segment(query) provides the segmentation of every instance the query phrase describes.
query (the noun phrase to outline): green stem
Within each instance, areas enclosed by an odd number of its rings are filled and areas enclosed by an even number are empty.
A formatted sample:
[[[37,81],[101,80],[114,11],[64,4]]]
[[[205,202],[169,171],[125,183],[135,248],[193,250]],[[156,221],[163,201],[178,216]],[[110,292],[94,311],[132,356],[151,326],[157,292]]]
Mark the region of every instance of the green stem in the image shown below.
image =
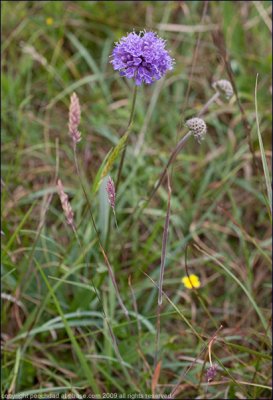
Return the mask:
[[[125,156],[126,155],[127,143],[128,139],[127,138],[122,154],[119,166],[117,179],[116,186],[116,191],[117,191],[119,184],[123,167]],[[133,117],[135,109],[136,100],[137,90],[137,86],[135,86],[134,89],[131,111],[128,124],[126,131],[128,131],[132,124]]]
[[[75,337],[73,332],[66,319],[59,302],[43,270],[35,258],[34,260],[37,267],[49,291],[65,327],[66,331],[76,353],[88,382],[94,394],[100,394],[100,389],[96,382],[96,378],[94,376],[93,371],[91,371],[90,367],[83,355],[81,348]]]
[[[216,328],[217,328],[218,324],[217,323],[211,314],[205,303],[205,302],[201,294],[199,294],[197,289],[194,286],[191,281],[188,269],[187,260],[188,248],[188,244],[185,249],[185,268],[187,276],[192,286],[192,288],[196,296],[199,301],[205,312]]]
[[[82,188],[88,207],[90,214],[93,226],[98,240],[99,246],[108,269],[109,274],[115,289],[118,301],[127,319],[128,317],[129,319],[129,314],[127,309],[124,304],[121,298],[115,278],[114,272],[112,267],[106,254],[106,252],[102,244],[97,227],[96,226],[92,211],[90,202],[84,186],[81,178],[81,174],[80,174],[78,162],[76,150],[76,145],[74,145],[74,158],[77,174],[79,178],[80,184]]]
[[[192,134],[190,130],[186,135],[185,134],[179,142],[178,142],[169,159],[166,165],[163,170],[158,182],[152,191],[149,197],[142,205],[141,207],[137,206],[132,213],[129,222],[129,230],[131,227],[131,223],[138,219],[140,216],[142,212],[148,205],[151,200],[162,183],[166,175],[167,171],[169,167],[174,161],[179,153],[182,149],[189,138]],[[199,112],[197,116],[200,117],[206,112],[211,104],[215,101],[216,101],[219,96],[219,94],[217,91],[202,108]]]
[[[145,200],[141,206],[137,205],[131,214],[128,220],[128,225],[127,229],[131,229],[131,228],[133,224],[140,216],[143,211],[148,205],[159,188],[163,181],[171,164],[173,163],[179,153],[185,145],[188,140],[192,135],[192,131],[190,131],[185,135],[184,135],[180,141],[177,144],[170,157],[159,178],[156,185],[152,190],[147,200]]]
[[[128,138],[127,138],[121,157],[118,170],[117,181],[115,185],[116,194],[118,189],[122,172],[125,157],[126,153]],[[127,128],[125,133],[129,131],[131,127],[133,119],[135,108],[137,92],[137,85],[136,87],[135,85],[133,94],[132,105],[130,115]],[[108,225],[106,239],[105,244],[107,250],[109,248],[110,240],[111,223],[112,219],[112,213],[109,213],[108,221]]]
[[[90,279],[92,287],[101,306],[103,315],[109,331],[112,341],[115,352],[120,363],[120,365],[128,381],[128,383],[132,382],[132,379],[125,367],[124,365],[124,361],[120,353],[115,335],[110,324],[109,318],[107,316],[104,307],[103,302],[94,282],[92,277],[90,277]],[[72,229],[76,238],[77,242],[82,253],[83,253],[83,246],[79,238],[78,234],[74,225],[72,225]]]

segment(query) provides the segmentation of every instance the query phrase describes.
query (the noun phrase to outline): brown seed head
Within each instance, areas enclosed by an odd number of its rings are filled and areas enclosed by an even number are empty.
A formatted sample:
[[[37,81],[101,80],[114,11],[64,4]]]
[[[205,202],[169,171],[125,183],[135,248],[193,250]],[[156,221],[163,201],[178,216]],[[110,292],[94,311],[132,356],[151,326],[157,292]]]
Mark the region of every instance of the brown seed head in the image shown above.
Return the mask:
[[[108,200],[113,210],[114,210],[115,206],[115,199],[116,195],[115,190],[115,186],[113,181],[111,177],[109,176],[107,183],[106,189],[107,191],[108,196]]]
[[[73,220],[74,214],[68,199],[68,196],[65,194],[63,185],[60,179],[58,179],[57,184],[58,193],[60,198],[61,204],[68,224],[73,226]]]
[[[226,80],[222,79],[224,80],[219,80],[213,83],[212,86],[213,88],[226,98],[229,99],[233,96],[233,88],[231,84],[228,80]]]
[[[69,123],[68,125],[69,129],[69,133],[72,139],[74,144],[78,143],[81,139],[81,134],[78,129],[78,127],[80,123],[81,110],[79,101],[78,96],[74,92],[71,96],[70,100],[69,117]]]
[[[203,119],[194,117],[196,118],[192,118],[186,121],[185,125],[192,133],[199,143],[203,140],[205,135],[207,131],[207,128],[205,123]]]

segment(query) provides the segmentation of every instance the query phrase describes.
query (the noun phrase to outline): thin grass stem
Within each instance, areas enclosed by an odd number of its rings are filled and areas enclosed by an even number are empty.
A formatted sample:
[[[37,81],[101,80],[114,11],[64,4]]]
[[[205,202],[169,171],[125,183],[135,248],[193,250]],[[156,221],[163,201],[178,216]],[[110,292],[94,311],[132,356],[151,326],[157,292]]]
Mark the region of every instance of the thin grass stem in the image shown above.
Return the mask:
[[[88,207],[90,214],[93,226],[98,240],[99,246],[108,269],[109,275],[112,281],[117,297],[119,303],[127,319],[129,318],[129,314],[128,311],[121,298],[119,291],[114,274],[113,268],[112,268],[101,241],[99,234],[93,215],[90,202],[84,186],[82,180],[79,168],[76,149],[76,145],[73,146],[74,154],[74,158],[77,174],[79,178],[80,184],[82,188]]]
[[[205,312],[209,318],[213,323],[216,328],[217,328],[218,324],[217,323],[211,314],[209,310],[205,304],[205,302],[202,297],[198,292],[198,291],[194,286],[191,280],[190,275],[188,270],[187,259],[188,250],[188,246],[187,244],[185,251],[185,268],[187,276],[191,284],[193,290],[199,301]]]
[[[128,138],[126,139],[125,145],[123,149],[119,165],[117,179],[115,186],[116,193],[117,193],[121,177],[123,166],[127,148]],[[131,109],[128,123],[127,128],[125,134],[129,132],[132,125],[136,102],[137,92],[137,86],[135,86],[134,89]],[[108,221],[108,225],[106,239],[105,243],[106,249],[108,249],[110,244],[111,223],[112,219],[112,215],[113,214],[109,213]]]
[[[271,336],[268,332],[268,324],[265,317],[254,299],[252,295],[239,279],[221,262],[215,257],[199,245],[199,246],[195,244],[194,247],[199,251],[209,257],[209,259],[213,260],[219,267],[221,267],[225,274],[232,278],[241,288],[248,298],[248,299],[256,312],[264,328],[266,334],[271,342],[272,341]]]
[[[186,324],[190,329],[192,332],[198,339],[202,344],[206,343],[202,336],[200,335],[189,321],[184,315],[181,310],[177,307],[164,291],[163,290],[163,294],[171,305],[176,311],[181,318]],[[231,379],[233,383],[238,385],[243,391],[244,389],[233,377],[227,368],[224,366],[222,361],[213,353],[214,357],[225,372]],[[157,289],[159,287],[158,286],[154,280],[146,273],[140,269],[139,269],[153,284]],[[199,355],[206,349],[207,345],[203,348],[203,349]],[[170,394],[169,398],[173,398]],[[197,355],[196,359],[196,361],[198,357]]]
[[[160,317],[162,304],[157,304],[157,308],[156,325],[156,333],[155,348],[154,365],[154,369],[155,369],[158,363],[159,350],[160,340],[161,322]]]
[[[118,226],[116,215],[116,213],[114,209],[113,210],[114,219],[117,230],[119,229]]]
[[[67,321],[63,312],[60,304],[47,278],[42,268],[36,259],[34,259],[37,267],[49,291],[57,309],[60,316],[64,325],[69,338],[74,348],[82,367],[87,380],[94,394],[99,394],[100,390],[96,382],[94,375],[89,366],[86,359],[83,355],[80,345],[75,337],[73,332]]]
[[[190,130],[186,135],[183,136],[177,144],[170,157],[159,178],[158,182],[152,191],[149,197],[141,206],[137,206],[133,212],[132,215],[135,219],[139,218],[142,212],[148,205],[155,194],[162,183],[170,166],[175,160],[180,151],[181,151],[188,140],[192,133]],[[202,108],[199,112],[197,116],[199,117],[205,113],[208,109],[211,104],[220,96],[220,92],[218,92],[214,94]]]
[[[167,210],[163,234],[162,245],[161,259],[160,274],[159,284],[158,299],[158,305],[162,305],[162,296],[163,280],[165,267],[166,253],[167,242],[168,238],[169,228],[170,217],[171,199],[171,192],[170,179],[169,174],[167,175],[168,181],[168,197]]]
[[[264,173],[267,192],[268,197],[268,201],[271,214],[272,216],[272,187],[270,179],[269,171],[265,155],[265,152],[261,135],[260,128],[258,113],[257,91],[258,83],[258,74],[256,75],[255,90],[255,112],[258,136],[260,149],[263,168]]]
[[[189,139],[192,135],[192,134],[191,130],[185,135],[183,136],[181,140],[180,140],[171,154],[171,155],[163,171],[160,176],[159,180],[157,184],[152,191],[148,199],[145,204],[145,208],[147,206],[155,194],[162,183],[167,173],[169,167],[174,161],[179,153],[183,148]]]
[[[215,339],[218,333],[222,328],[222,324],[216,331],[206,344],[203,347],[200,352],[195,358],[189,366],[185,367],[184,371],[183,371],[179,380],[175,386],[172,390],[169,396],[171,399],[175,398],[175,394],[182,381],[191,369],[195,364],[198,358],[203,354],[207,347],[209,347],[210,343]],[[204,370],[205,365],[205,361],[204,360],[203,368]],[[205,358],[206,360],[206,355]]]
[[[118,347],[117,341],[109,321],[109,319],[106,314],[103,304],[103,302],[97,289],[92,277],[90,277],[91,285],[101,306],[103,315],[107,325],[112,341],[113,345],[116,355],[119,360],[121,368],[122,368],[125,375],[128,380],[128,382],[131,382],[131,378],[127,370],[124,365],[124,360],[123,360]],[[72,228],[73,232],[75,236],[80,249],[83,253],[83,247],[75,227],[73,223]]]

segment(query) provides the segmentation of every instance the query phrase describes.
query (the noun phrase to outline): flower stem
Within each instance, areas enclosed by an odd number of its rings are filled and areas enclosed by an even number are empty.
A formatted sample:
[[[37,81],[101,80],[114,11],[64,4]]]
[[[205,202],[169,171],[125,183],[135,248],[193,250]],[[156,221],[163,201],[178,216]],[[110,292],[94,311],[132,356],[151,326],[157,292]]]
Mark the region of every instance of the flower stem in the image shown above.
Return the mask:
[[[162,183],[164,179],[169,167],[173,162],[188,140],[192,133],[190,130],[186,135],[183,136],[177,144],[170,157],[161,175],[157,184],[152,191],[148,199],[143,203],[141,207],[136,207],[132,214],[135,220],[139,217],[142,212],[147,206],[155,194]],[[211,104],[219,97],[219,93],[218,92],[214,94],[202,108],[199,112],[197,116],[199,117],[205,113],[208,109]]]
[[[163,280],[165,267],[166,251],[167,243],[169,228],[170,217],[171,199],[171,190],[170,179],[169,174],[167,175],[168,181],[168,199],[167,210],[163,234],[162,245],[161,261],[160,272],[159,286],[158,299],[158,305],[162,305],[162,296]]]
[[[120,181],[125,157],[126,153],[128,138],[127,138],[121,157],[118,170],[117,181],[115,185],[116,194],[117,192]],[[136,87],[135,85],[133,94],[132,105],[129,119],[126,131],[125,133],[129,131],[131,127],[133,119],[135,108],[137,92],[137,85]],[[111,225],[112,217],[112,213],[109,213],[108,221],[108,225],[106,239],[105,244],[107,250],[109,248],[110,238]]]
[[[153,197],[160,186],[165,177],[169,167],[173,162],[176,158],[178,154],[182,149],[190,137],[191,137],[192,133],[190,130],[186,135],[184,135],[180,141],[179,141],[171,155],[161,175],[157,184],[150,195],[147,201],[146,203],[145,201],[145,207],[150,202]]]
[[[200,117],[201,116],[207,111],[209,107],[213,102],[217,100],[220,95],[219,91],[218,93],[217,91],[207,102],[202,108],[197,115],[197,117]]]
[[[153,190],[148,200],[147,201],[147,205],[145,202],[145,207],[146,207],[158,189],[162,182],[165,176],[170,165],[175,159],[178,154],[184,146],[187,141],[193,132],[189,131],[185,136],[184,135],[180,141],[179,141],[171,155],[162,173],[158,183],[154,189]],[[197,116],[198,117],[199,117],[205,113],[208,109],[211,104],[220,96],[219,92],[218,92],[214,94],[202,108],[199,112]]]
[[[116,185],[116,191],[117,191],[119,184],[123,167],[125,157],[126,153],[127,145],[128,138],[127,140],[124,147],[119,165],[117,180]],[[135,86],[134,89],[133,95],[132,106],[129,119],[128,125],[126,131],[128,131],[130,127],[131,127],[135,109],[136,100],[137,90],[137,86]]]
[[[99,246],[108,269],[108,272],[112,281],[117,297],[119,303],[127,319],[129,319],[129,315],[128,311],[123,302],[121,298],[115,278],[113,269],[112,268],[101,241],[98,230],[96,226],[92,211],[90,202],[83,184],[81,176],[79,169],[77,156],[76,149],[76,145],[74,145],[74,158],[77,174],[79,178],[80,184],[82,188],[88,207],[90,214],[92,223],[98,240]]]
[[[90,277],[91,285],[101,306],[103,315],[109,331],[112,341],[115,352],[120,363],[121,368],[122,368],[125,375],[128,380],[128,382],[131,382],[131,377],[126,369],[124,365],[124,360],[123,360],[119,350],[116,337],[110,324],[109,318],[107,317],[103,304],[103,302],[94,282],[92,277]],[[83,254],[83,246],[80,240],[76,229],[73,223],[72,228],[73,232],[75,236],[80,249]]]
[[[103,314],[109,329],[110,336],[112,337],[114,347],[119,358],[120,357],[121,357],[117,346],[117,342],[111,327],[108,320],[106,313],[104,309],[103,303],[99,293],[94,282],[92,277],[90,277],[91,285],[102,308],[102,312]],[[83,246],[80,240],[76,229],[74,225],[72,227],[73,232],[75,236],[80,249],[83,254]]]
[[[217,328],[217,323],[211,314],[209,310],[206,305],[202,295],[198,293],[198,291],[194,286],[191,280],[188,268],[187,260],[188,258],[188,249],[189,245],[187,243],[185,250],[185,268],[187,276],[194,292],[205,312],[216,328]]]

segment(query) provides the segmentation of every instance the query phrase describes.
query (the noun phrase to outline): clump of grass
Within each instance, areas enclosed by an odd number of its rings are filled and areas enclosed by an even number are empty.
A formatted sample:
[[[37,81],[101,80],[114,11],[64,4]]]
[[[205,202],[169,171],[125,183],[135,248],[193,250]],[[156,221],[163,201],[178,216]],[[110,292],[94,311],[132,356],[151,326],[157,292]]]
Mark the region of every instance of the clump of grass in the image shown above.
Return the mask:
[[[99,232],[96,225],[91,206],[87,193],[81,178],[81,174],[79,169],[79,165],[77,155],[77,148],[76,144],[81,140],[81,136],[78,130],[78,126],[80,122],[80,104],[78,99],[75,94],[71,97],[71,101],[69,113],[69,132],[73,142],[74,159],[76,170],[82,190],[86,200],[92,223],[94,229],[98,240],[100,250],[101,250],[104,260],[108,269],[109,275],[112,281],[113,285],[115,289],[116,295],[120,305],[126,317],[129,318],[128,311],[122,300],[116,281],[114,271],[109,261],[109,259],[103,246],[100,237]]]
[[[3,2],[2,37],[2,232],[2,397],[8,394],[15,397],[65,395],[80,398],[98,393],[159,395],[172,393],[173,398],[271,398],[271,283],[270,170],[266,167],[271,158],[271,113],[268,106],[272,100],[270,32],[271,5],[265,2],[217,2],[213,6],[208,2],[152,2],[124,3],[121,8],[119,2]],[[144,26],[166,39],[171,56],[176,60],[175,68],[156,84],[138,88],[133,121],[127,132],[134,95],[134,81],[116,76],[108,62],[114,43],[134,27],[138,33]],[[153,196],[146,205],[179,141],[185,137],[186,131],[180,126],[193,117],[204,118],[209,132],[199,147],[191,138],[175,154]],[[76,160],[90,208],[76,170],[73,140],[65,127],[70,98],[74,92],[80,100],[81,122],[70,119],[82,140],[75,143]],[[160,268],[162,259],[162,240],[169,199],[167,174],[172,188],[169,230],[162,286],[162,306],[158,306]],[[57,178],[62,180],[72,210],[76,235],[68,224],[58,196]],[[115,183],[115,207],[119,229],[114,229],[108,215],[114,217],[105,186],[109,174]],[[230,100],[213,91],[212,82],[229,79],[235,95]],[[107,259],[114,272],[119,294],[128,309],[130,320],[125,317],[108,269]],[[200,278],[200,288],[187,289],[180,280],[184,275],[190,282],[192,273]],[[207,371],[216,365],[218,374],[208,383]],[[211,366],[207,349],[221,324],[222,329],[211,347]],[[117,180],[122,153],[126,149],[118,186]],[[91,218],[90,209],[102,244],[102,249]],[[188,247],[191,256],[185,258]]]

